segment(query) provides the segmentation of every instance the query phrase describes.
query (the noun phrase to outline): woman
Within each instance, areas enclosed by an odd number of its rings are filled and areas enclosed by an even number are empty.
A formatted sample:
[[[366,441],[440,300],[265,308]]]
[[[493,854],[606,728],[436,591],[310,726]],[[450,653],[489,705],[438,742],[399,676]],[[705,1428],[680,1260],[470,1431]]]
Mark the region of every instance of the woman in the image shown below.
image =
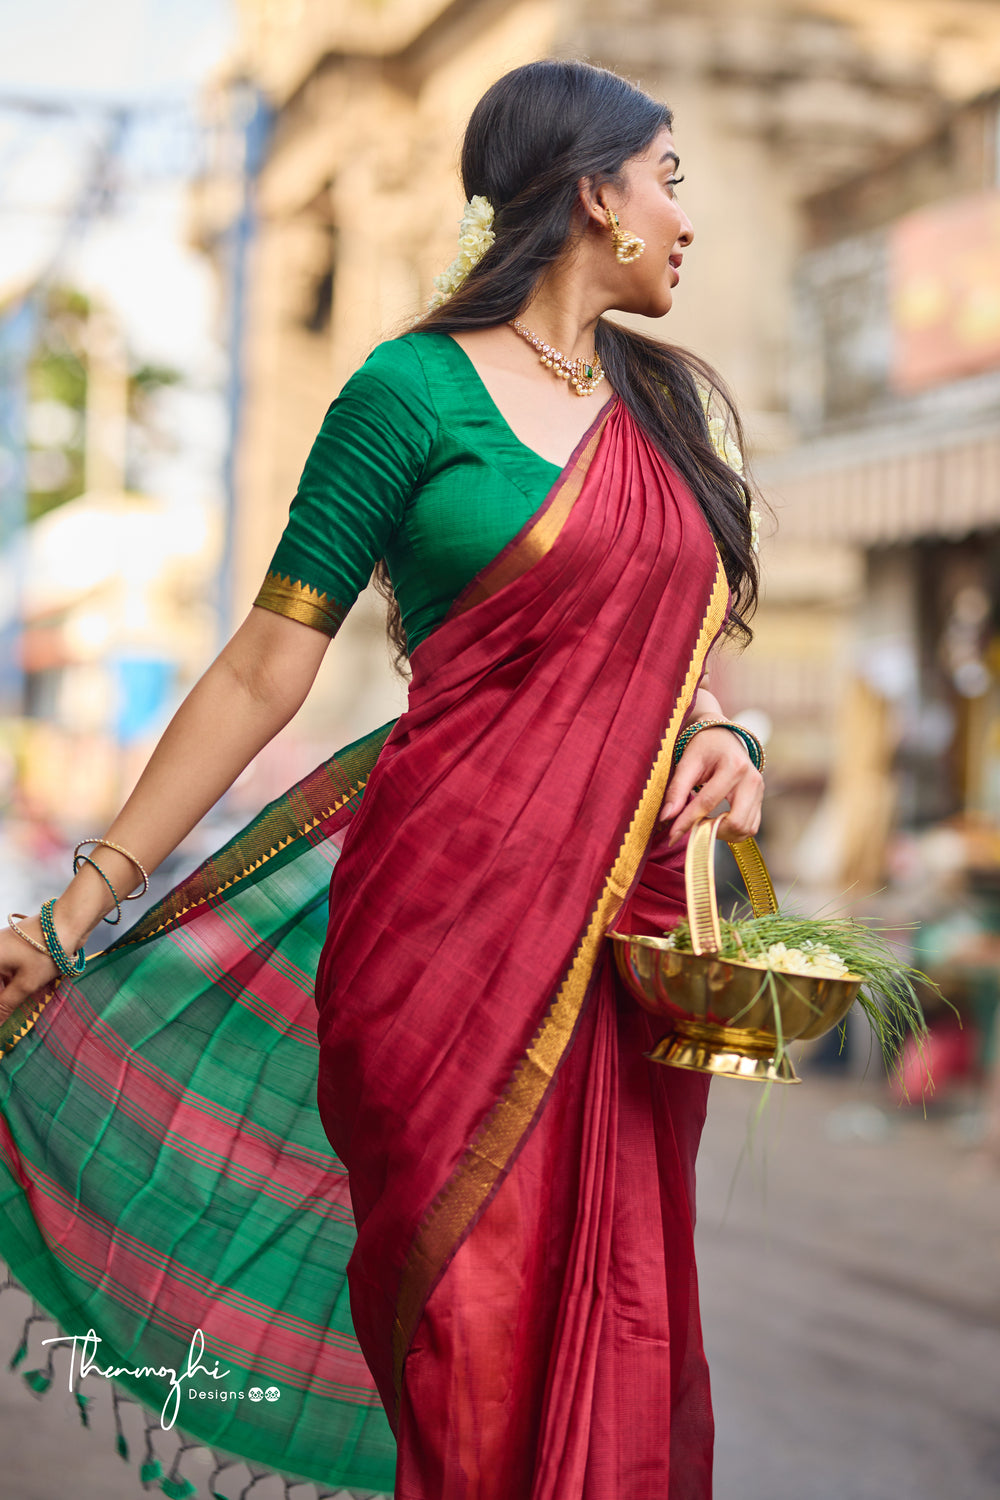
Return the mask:
[[[653,1029],[615,985],[604,935],[611,926],[660,931],[681,915],[683,843],[695,820],[728,799],[723,835],[740,839],[758,828],[763,780],[703,682],[707,653],[724,630],[744,634],[756,587],[747,486],[713,449],[698,385],[719,386],[701,363],[604,320],[607,311],[667,314],[693,230],[674,193],[679,180],[669,111],[612,74],[575,62],[544,62],[517,69],[488,90],[468,124],[462,173],[474,220],[433,312],[408,334],[380,345],[329,409],[256,606],[168,727],[131,799],[53,907],[0,936],[6,1014],[54,980],[120,893],[169,853],[304,699],[329,639],[376,561],[414,674],[403,718],[321,766],[159,905],[75,982],[68,973],[5,1065],[9,1227],[0,1253],[65,1329],[87,1317],[115,1356],[177,1351],[195,1325],[237,1371],[268,1373],[292,1399],[244,1413],[184,1403],[180,1427],[285,1471],[378,1489],[387,1469],[372,1381],[396,1436],[399,1499],[701,1500],[710,1494],[712,1422],[693,1261],[694,1161],[706,1103],[706,1079],[646,1063]],[[341,1176],[308,1135],[302,1020],[315,971],[321,1123],[349,1177],[355,1244]],[[338,1274],[348,1253],[351,1314],[370,1379],[349,1336]],[[135,1373],[125,1382],[148,1403],[163,1383]],[[321,952],[315,915],[334,865]],[[55,1101],[41,1132],[38,1098]]]

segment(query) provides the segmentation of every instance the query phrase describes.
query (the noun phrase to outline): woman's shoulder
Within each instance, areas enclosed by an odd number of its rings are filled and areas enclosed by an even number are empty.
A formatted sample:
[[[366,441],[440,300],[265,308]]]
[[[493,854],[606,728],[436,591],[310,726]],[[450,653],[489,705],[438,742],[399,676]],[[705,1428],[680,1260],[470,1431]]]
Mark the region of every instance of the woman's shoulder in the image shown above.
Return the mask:
[[[376,345],[356,373],[365,375],[393,386],[404,384],[413,386],[429,396],[436,367],[444,351],[442,346],[453,342],[448,336],[428,331],[411,331],[383,341]]]
[[[426,336],[409,333],[379,342],[346,382],[333,408],[350,409],[361,414],[368,411],[378,421],[401,422],[424,429],[432,436],[438,425],[436,405],[417,341]]]

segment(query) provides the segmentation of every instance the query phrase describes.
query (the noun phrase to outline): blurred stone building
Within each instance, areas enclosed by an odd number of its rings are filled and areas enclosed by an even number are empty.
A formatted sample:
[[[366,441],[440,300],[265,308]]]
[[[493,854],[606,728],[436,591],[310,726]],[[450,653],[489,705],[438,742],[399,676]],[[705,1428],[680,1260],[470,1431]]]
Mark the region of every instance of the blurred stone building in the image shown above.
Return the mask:
[[[0,717],[0,795],[7,793],[29,839],[47,828],[55,841],[107,821],[131,791],[180,694],[196,679],[213,647],[215,617],[212,595],[218,564],[218,525],[200,496],[172,501],[142,487],[142,448],[158,441],[155,412],[142,392],[172,379],[133,360],[119,319],[110,308],[67,288],[56,288],[42,304],[34,359],[28,368],[26,465],[31,508],[39,513],[22,531],[17,552],[8,555],[3,605],[15,608],[20,627],[4,666],[15,684],[7,714]]]
[[[723,700],[733,713],[751,709],[771,725],[769,844],[779,863],[795,870],[794,847],[809,819],[822,832],[824,796],[856,797],[841,784],[852,757],[838,751],[838,725],[872,737],[867,826],[892,815],[887,782],[896,703],[857,668],[857,643],[879,633],[882,602],[921,546],[966,524],[955,514],[943,532],[909,496],[909,448],[954,448],[957,426],[972,435],[989,419],[989,373],[940,373],[915,390],[900,387],[886,270],[894,222],[934,201],[987,192],[996,181],[995,106],[972,101],[1000,82],[1000,4],[985,0],[565,0],[382,0],[241,0],[242,45],[210,108],[221,115],[236,79],[259,87],[273,112],[270,145],[254,191],[254,242],[247,285],[233,613],[242,618],[263,576],[308,449],[331,397],[375,342],[403,327],[425,303],[433,275],[451,261],[462,200],[456,169],[463,122],[485,87],[509,67],[542,55],[576,55],[618,69],[672,105],[686,180],[681,192],[697,232],[675,309],[656,333],[705,354],[730,381],[749,425],[756,468],[779,519],[778,534],[764,541],[766,592],[753,647],[721,672]],[[297,734],[320,754],[396,712],[401,697],[387,670],[380,607],[361,602],[335,642]],[[240,201],[233,163],[221,157],[198,187],[193,209],[194,234],[207,249],[223,247]],[[984,480],[962,513],[971,527],[1000,517],[1000,495]],[[851,865],[850,838],[830,855],[832,876]],[[927,458],[913,484],[933,487],[940,458]],[[277,779],[298,765],[278,749]],[[928,781],[916,767],[910,786]]]
[[[880,879],[890,821],[912,829],[984,819],[1000,825],[1000,175],[1000,92],[994,91],[952,111],[912,146],[846,182],[809,197],[803,204],[808,240],[794,273],[790,410],[798,441],[762,466],[770,494],[781,503],[783,545],[823,555],[831,547],[850,547],[861,561],[861,587],[846,637],[836,754],[824,824],[836,871],[869,887]]]

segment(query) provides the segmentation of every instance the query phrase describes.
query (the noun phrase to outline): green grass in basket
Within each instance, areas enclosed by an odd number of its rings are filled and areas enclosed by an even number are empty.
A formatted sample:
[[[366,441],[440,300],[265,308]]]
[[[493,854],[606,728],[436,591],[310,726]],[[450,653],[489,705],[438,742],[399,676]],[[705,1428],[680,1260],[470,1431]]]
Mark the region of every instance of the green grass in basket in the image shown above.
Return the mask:
[[[874,927],[845,916],[807,917],[797,912],[782,911],[738,920],[720,918],[721,956],[737,961],[761,958],[773,944],[784,943],[788,949],[823,944],[837,954],[848,967],[851,975],[863,981],[857,998],[879,1043],[887,1069],[898,1068],[904,1043],[911,1034],[921,1049],[928,1029],[915,985],[922,984],[940,995],[937,985],[922,972],[904,963],[887,939]],[[795,976],[783,970],[764,969],[762,988],[767,987],[774,997],[779,1039],[779,1052],[783,1050],[774,979],[794,980]],[[690,925],[684,918],[673,929],[674,947],[679,951],[692,951]]]

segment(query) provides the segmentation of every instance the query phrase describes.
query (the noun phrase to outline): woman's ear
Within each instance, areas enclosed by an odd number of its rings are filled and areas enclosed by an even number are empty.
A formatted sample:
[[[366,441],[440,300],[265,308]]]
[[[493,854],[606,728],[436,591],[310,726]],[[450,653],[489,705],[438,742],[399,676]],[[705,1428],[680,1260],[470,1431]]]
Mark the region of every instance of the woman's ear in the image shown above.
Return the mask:
[[[608,196],[608,186],[605,182],[598,186],[595,177],[586,177],[579,180],[578,187],[579,203],[587,218],[602,228],[607,228],[608,224],[606,200]]]

